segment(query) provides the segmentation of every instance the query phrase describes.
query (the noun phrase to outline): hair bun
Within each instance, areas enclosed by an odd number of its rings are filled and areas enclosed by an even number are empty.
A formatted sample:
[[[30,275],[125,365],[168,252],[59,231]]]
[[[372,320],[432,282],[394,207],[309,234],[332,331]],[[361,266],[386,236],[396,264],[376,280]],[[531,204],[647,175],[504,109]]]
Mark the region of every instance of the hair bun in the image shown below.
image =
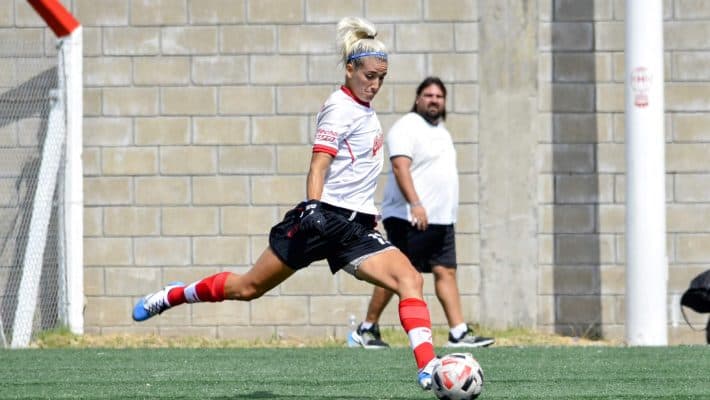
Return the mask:
[[[343,65],[352,60],[365,56],[374,56],[386,59],[387,50],[385,45],[375,38],[378,32],[374,24],[364,19],[357,17],[346,17],[338,21],[336,41]],[[359,57],[351,58],[354,55]]]

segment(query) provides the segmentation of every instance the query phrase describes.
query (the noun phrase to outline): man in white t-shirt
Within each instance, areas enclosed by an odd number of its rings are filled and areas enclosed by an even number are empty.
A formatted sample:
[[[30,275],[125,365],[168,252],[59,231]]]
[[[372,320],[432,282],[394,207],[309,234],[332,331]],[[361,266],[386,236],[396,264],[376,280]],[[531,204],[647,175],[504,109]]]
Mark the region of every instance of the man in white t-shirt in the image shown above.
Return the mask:
[[[444,309],[450,329],[447,347],[484,347],[495,343],[493,338],[476,336],[464,320],[456,278],[455,224],[458,206],[458,177],[455,148],[450,134],[443,123],[446,115],[446,89],[440,78],[428,77],[419,85],[412,111],[401,118],[393,125],[386,139],[392,167],[387,179],[382,207],[383,224],[387,232],[388,240],[406,254],[414,266],[422,273],[433,273],[436,294]],[[366,348],[384,348],[389,346],[381,338],[377,323],[385,307],[393,296],[392,292],[376,287],[370,302],[366,318],[352,335],[355,342]]]

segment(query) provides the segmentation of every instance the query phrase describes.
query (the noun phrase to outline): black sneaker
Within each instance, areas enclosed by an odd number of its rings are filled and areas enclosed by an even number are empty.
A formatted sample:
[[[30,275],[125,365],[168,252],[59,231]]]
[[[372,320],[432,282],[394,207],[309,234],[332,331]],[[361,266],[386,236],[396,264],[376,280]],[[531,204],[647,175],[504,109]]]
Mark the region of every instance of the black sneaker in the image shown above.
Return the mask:
[[[389,348],[389,345],[381,339],[381,335],[377,324],[373,324],[369,329],[363,329],[361,323],[356,330],[351,333],[351,339],[356,343],[362,347],[366,349],[380,349]]]
[[[450,332],[449,337],[446,347],[467,347],[471,348],[476,347],[486,347],[491,345],[495,342],[494,338],[485,337],[479,336],[475,336],[470,328],[459,338],[454,338]]]

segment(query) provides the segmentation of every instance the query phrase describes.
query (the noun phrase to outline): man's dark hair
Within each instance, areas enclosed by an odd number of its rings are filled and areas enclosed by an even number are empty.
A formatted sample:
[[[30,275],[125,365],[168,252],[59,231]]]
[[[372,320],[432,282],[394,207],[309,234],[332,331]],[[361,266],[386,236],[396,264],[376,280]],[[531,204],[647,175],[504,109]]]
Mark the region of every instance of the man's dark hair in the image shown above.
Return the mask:
[[[419,85],[416,90],[416,97],[420,96],[422,91],[428,87],[432,85],[437,85],[442,92],[445,99],[448,93],[444,84],[440,78],[433,76],[431,76],[424,79]],[[444,107],[441,117],[442,121],[446,119],[446,108]],[[416,107],[416,100],[412,107],[411,112],[417,112]]]

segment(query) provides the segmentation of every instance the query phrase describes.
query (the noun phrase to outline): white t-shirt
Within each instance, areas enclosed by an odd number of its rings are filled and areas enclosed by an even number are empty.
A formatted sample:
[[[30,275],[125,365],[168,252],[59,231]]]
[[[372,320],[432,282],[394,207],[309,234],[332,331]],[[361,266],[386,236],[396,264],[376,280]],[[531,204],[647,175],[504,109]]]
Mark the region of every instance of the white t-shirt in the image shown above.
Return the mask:
[[[313,151],[328,153],[334,157],[326,176],[321,201],[336,206],[360,212],[377,215],[377,210],[374,201],[374,196],[378,177],[382,170],[384,161],[383,152],[384,137],[379,119],[369,104],[356,99],[345,86],[330,95],[317,115],[316,130]]]
[[[395,122],[387,136],[386,143],[390,157],[405,156],[412,160],[410,169],[415,189],[426,211],[429,224],[452,224],[456,222],[458,203],[458,175],[455,150],[451,136],[442,121],[434,127],[416,112],[410,112]],[[395,217],[410,221],[410,207],[400,189],[391,170],[387,178],[382,206],[382,218]]]

